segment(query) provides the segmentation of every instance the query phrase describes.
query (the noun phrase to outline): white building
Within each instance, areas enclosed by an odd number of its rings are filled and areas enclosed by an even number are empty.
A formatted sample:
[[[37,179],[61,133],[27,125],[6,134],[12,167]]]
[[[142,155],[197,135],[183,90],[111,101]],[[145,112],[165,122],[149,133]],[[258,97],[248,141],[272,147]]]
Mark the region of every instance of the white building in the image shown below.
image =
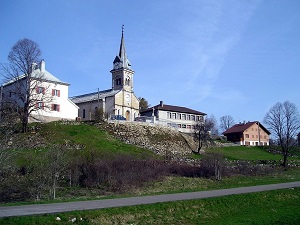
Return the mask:
[[[25,87],[27,78],[23,75],[16,78],[2,85],[0,99],[2,108],[6,105],[13,105],[18,107],[18,111],[24,107],[24,103],[19,96],[25,96],[26,90],[30,91],[31,104],[29,122],[39,121],[46,122],[54,121],[64,119],[75,120],[78,114],[78,108],[68,97],[68,90],[69,84],[60,80],[45,69],[45,61],[43,60],[37,65],[35,64],[31,75],[30,88]]]
[[[154,117],[155,119],[156,120],[152,122],[159,124],[160,123],[164,123],[169,126],[174,127],[175,127],[180,131],[186,133],[193,133],[195,128],[195,125],[199,123],[204,121],[205,113],[201,112],[191,109],[185,107],[169,105],[164,104],[163,101],[160,101],[160,104],[150,108],[141,112],[141,117]]]
[[[113,62],[113,69],[110,71],[112,75],[112,88],[107,90],[100,91],[72,97],[71,99],[75,104],[79,106],[79,111],[78,116],[84,121],[89,120],[93,120],[95,113],[97,109],[102,109],[104,113],[109,119],[114,118],[123,118],[129,121],[133,121],[135,117],[139,116],[139,100],[135,95],[133,89],[133,78],[134,72],[131,68],[131,63],[130,63],[126,53],[125,47],[123,29],[122,34],[119,53],[115,58]]]

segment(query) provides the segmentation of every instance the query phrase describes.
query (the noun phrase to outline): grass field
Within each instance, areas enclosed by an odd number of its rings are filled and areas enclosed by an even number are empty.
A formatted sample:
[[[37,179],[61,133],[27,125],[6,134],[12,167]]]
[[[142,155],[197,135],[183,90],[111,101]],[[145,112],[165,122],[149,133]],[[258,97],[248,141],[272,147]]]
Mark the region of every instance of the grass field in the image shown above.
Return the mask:
[[[220,197],[198,200],[193,200],[137,206],[85,211],[79,211],[49,215],[6,218],[0,220],[0,224],[70,224],[73,217],[77,219],[76,224],[245,224],[256,224],[261,225],[278,224],[300,224],[300,187],[293,189],[288,189],[264,192]],[[57,216],[61,218],[61,221],[54,220]]]
[[[251,147],[241,146],[233,146],[229,147],[225,147],[216,149],[225,155],[224,156],[224,157],[231,160],[278,160],[282,159],[282,156],[278,154],[273,154],[268,152],[262,148],[260,147],[255,146]]]

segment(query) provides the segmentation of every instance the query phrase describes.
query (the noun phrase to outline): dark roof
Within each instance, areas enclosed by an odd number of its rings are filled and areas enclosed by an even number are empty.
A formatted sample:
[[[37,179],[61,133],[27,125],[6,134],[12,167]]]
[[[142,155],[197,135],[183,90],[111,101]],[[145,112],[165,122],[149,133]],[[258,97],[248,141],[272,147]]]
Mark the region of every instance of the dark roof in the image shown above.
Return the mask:
[[[241,123],[233,125],[232,127],[228,129],[224,132],[223,133],[224,135],[232,133],[241,133],[243,132],[254,124],[259,124],[259,125],[267,134],[271,134],[270,133],[262,124],[257,121],[252,121],[254,122]]]
[[[86,94],[77,96],[74,96],[70,98],[75,104],[83,103],[93,101],[97,101],[98,99],[102,99],[108,97],[113,96],[121,90],[117,90],[109,89],[107,90],[96,92]]]
[[[205,113],[191,109],[184,107],[168,105],[165,104],[161,105],[160,104],[155,106],[147,109],[141,112],[141,114],[145,112],[153,111],[153,107],[155,110],[169,111],[173,112],[186,113],[200,115],[206,115]]]

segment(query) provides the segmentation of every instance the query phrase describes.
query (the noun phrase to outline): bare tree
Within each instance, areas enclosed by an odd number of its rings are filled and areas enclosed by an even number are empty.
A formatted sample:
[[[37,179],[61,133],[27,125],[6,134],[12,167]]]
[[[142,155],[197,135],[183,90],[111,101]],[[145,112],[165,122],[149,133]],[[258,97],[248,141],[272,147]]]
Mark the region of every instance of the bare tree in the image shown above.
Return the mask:
[[[219,131],[218,130],[218,126],[217,121],[214,115],[213,114],[208,118],[206,118],[206,123],[208,124],[209,122],[210,126],[210,131],[211,135],[218,135]]]
[[[22,132],[26,132],[29,120],[29,116],[32,116],[32,112],[34,111],[38,112],[49,108],[45,102],[51,101],[51,95],[44,94],[49,87],[43,82],[45,81],[43,72],[39,70],[37,64],[40,60],[41,51],[37,43],[25,38],[26,39],[19,40],[12,48],[8,56],[8,64],[1,64],[2,72],[6,83],[3,88],[1,88],[4,97],[1,100],[3,105],[14,107],[16,112],[18,112],[19,118],[22,124]]]
[[[194,139],[197,141],[198,141],[198,146],[197,153],[199,153],[204,144],[212,143],[211,132],[212,128],[216,126],[215,125],[214,120],[209,119],[205,119],[205,122],[199,121],[199,123],[195,125]]]
[[[52,184],[52,189],[51,187],[50,192],[52,195],[53,199],[57,198],[56,197],[56,190],[58,181],[62,174],[66,168],[66,158],[65,149],[63,149],[59,146],[58,145],[54,145],[47,151],[46,156],[48,163],[49,179]]]
[[[234,121],[233,117],[229,115],[224,115],[226,116],[222,116],[220,119],[220,127],[223,132],[225,131],[234,125],[235,122]]]
[[[264,123],[268,125],[268,127],[273,133],[278,140],[281,147],[283,158],[283,165],[286,170],[287,168],[287,162],[288,154],[291,148],[295,143],[294,139],[298,133],[300,128],[300,116],[296,105],[288,101],[282,103],[278,102],[272,107],[270,109],[265,116]]]

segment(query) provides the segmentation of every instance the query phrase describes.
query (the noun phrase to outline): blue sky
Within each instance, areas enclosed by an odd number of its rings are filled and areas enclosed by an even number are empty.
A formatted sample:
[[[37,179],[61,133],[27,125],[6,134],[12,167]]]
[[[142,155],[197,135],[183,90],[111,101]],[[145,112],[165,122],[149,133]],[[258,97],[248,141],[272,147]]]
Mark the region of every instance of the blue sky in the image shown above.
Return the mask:
[[[165,104],[184,106],[216,116],[217,120],[224,115],[232,115],[236,122],[262,120],[269,108],[279,101],[289,100],[300,108],[300,0],[294,0],[225,0],[154,0],[150,1],[134,0],[123,1],[115,0],[106,1],[94,0],[51,0],[47,1],[37,0],[0,0],[0,62],[7,62],[7,56],[12,46],[20,39],[28,38],[38,43],[42,51],[42,57],[46,62],[46,69],[60,79],[71,84],[69,91],[70,96],[111,88],[111,75],[112,63],[119,48],[122,24],[126,25],[124,32],[127,54],[135,71],[134,88],[136,96],[146,98],[152,106],[163,100]]]

